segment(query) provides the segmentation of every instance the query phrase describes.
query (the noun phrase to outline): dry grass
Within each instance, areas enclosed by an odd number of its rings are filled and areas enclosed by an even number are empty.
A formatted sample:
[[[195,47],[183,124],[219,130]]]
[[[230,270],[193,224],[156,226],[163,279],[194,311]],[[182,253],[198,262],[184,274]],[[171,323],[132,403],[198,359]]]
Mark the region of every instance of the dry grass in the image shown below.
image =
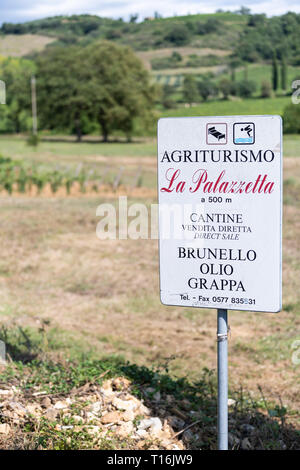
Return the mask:
[[[76,197],[1,197],[0,238],[2,249],[0,264],[1,322],[7,325],[14,323],[22,325],[39,326],[42,320],[48,319],[51,325],[73,333],[96,349],[100,353],[119,353],[138,364],[160,363],[165,357],[175,356],[169,367],[172,373],[197,378],[203,367],[216,368],[216,312],[212,310],[178,308],[162,306],[159,301],[158,270],[158,249],[156,240],[98,240],[95,231],[99,220],[96,216],[96,208],[102,201],[116,203],[115,193],[103,195]],[[230,312],[231,338],[229,344],[229,371],[231,388],[240,386],[256,394],[258,385],[262,385],[267,398],[282,398],[284,404],[296,410],[299,405],[299,366],[292,365],[292,341],[299,338],[300,316],[299,278],[300,264],[299,244],[300,236],[300,203],[297,189],[300,183],[300,159],[291,157],[284,160],[285,197],[284,220],[283,292],[283,312],[276,314]],[[143,192],[141,187],[141,193],[131,193],[129,203],[141,198],[149,205],[155,201],[154,190]],[[156,157],[147,157],[147,163],[154,172]],[[133,159],[130,164],[139,164],[139,159]]]
[[[55,40],[55,39],[40,35],[26,34],[22,35],[7,35],[3,37],[0,37],[0,55],[5,56],[13,56],[20,57],[30,53],[34,51],[39,51],[43,50],[46,46]]]

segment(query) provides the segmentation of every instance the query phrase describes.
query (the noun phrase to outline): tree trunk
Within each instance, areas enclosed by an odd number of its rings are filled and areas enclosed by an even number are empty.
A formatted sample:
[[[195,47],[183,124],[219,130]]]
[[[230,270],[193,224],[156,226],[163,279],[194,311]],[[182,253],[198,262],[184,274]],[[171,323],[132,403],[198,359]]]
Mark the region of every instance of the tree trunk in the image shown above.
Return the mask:
[[[82,132],[80,124],[80,121],[78,120],[75,121],[76,136],[77,138],[76,137],[76,142],[81,142],[82,138]]]
[[[99,119],[100,126],[101,124],[102,132],[103,142],[108,142],[108,135],[109,135],[108,131],[108,127],[106,121],[100,120]]]
[[[77,139],[76,137],[76,142],[81,142],[82,140],[82,133],[80,128],[76,128],[76,135]]]

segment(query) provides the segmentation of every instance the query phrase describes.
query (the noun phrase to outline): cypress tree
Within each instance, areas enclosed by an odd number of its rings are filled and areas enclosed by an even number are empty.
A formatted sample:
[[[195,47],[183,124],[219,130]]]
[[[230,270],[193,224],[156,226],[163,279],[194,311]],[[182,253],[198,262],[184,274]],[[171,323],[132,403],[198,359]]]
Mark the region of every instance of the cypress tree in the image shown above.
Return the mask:
[[[272,82],[273,90],[276,91],[278,87],[278,65],[276,55],[275,51],[274,53],[273,51],[272,69]]]
[[[287,65],[286,60],[283,54],[281,61],[281,86],[282,90],[286,90],[287,88]]]

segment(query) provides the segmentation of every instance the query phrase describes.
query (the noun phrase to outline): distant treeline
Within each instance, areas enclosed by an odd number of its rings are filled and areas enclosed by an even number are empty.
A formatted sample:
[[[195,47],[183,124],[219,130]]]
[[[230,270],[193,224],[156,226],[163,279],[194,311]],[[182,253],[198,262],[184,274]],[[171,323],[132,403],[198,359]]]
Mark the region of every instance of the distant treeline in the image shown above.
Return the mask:
[[[121,19],[117,20],[88,15],[59,16],[20,24],[4,23],[0,29],[1,34],[23,34],[27,33],[48,35],[56,38],[60,43],[69,44],[80,42],[86,44],[97,39],[106,39],[118,42],[140,50],[167,47],[177,47],[187,45],[197,46],[202,37],[207,36],[210,45],[217,47],[231,49],[240,59],[250,62],[272,59],[274,49],[279,59],[284,55],[289,64],[300,65],[300,14],[290,12],[283,15],[267,18],[265,14],[252,14],[246,9],[240,13],[225,12],[208,15],[191,15],[183,17],[163,18],[159,16],[137,23],[137,15],[132,15],[129,23]]]

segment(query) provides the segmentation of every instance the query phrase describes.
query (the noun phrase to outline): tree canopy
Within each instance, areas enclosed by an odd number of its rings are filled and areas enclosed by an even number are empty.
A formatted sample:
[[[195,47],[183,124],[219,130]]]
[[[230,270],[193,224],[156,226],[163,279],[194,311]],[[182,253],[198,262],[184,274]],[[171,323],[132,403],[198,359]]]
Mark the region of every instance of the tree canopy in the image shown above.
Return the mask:
[[[38,79],[38,105],[42,120],[42,128],[64,128],[71,127],[75,130],[79,140],[86,121],[97,123],[101,127],[103,139],[107,140],[110,133],[116,130],[122,130],[129,139],[133,130],[134,119],[137,117],[146,124],[152,118],[152,110],[156,94],[155,86],[151,85],[149,75],[140,61],[129,48],[117,45],[107,41],[103,41],[89,45],[84,48],[76,46],[69,47],[68,50],[59,47],[51,48],[37,59]]]

